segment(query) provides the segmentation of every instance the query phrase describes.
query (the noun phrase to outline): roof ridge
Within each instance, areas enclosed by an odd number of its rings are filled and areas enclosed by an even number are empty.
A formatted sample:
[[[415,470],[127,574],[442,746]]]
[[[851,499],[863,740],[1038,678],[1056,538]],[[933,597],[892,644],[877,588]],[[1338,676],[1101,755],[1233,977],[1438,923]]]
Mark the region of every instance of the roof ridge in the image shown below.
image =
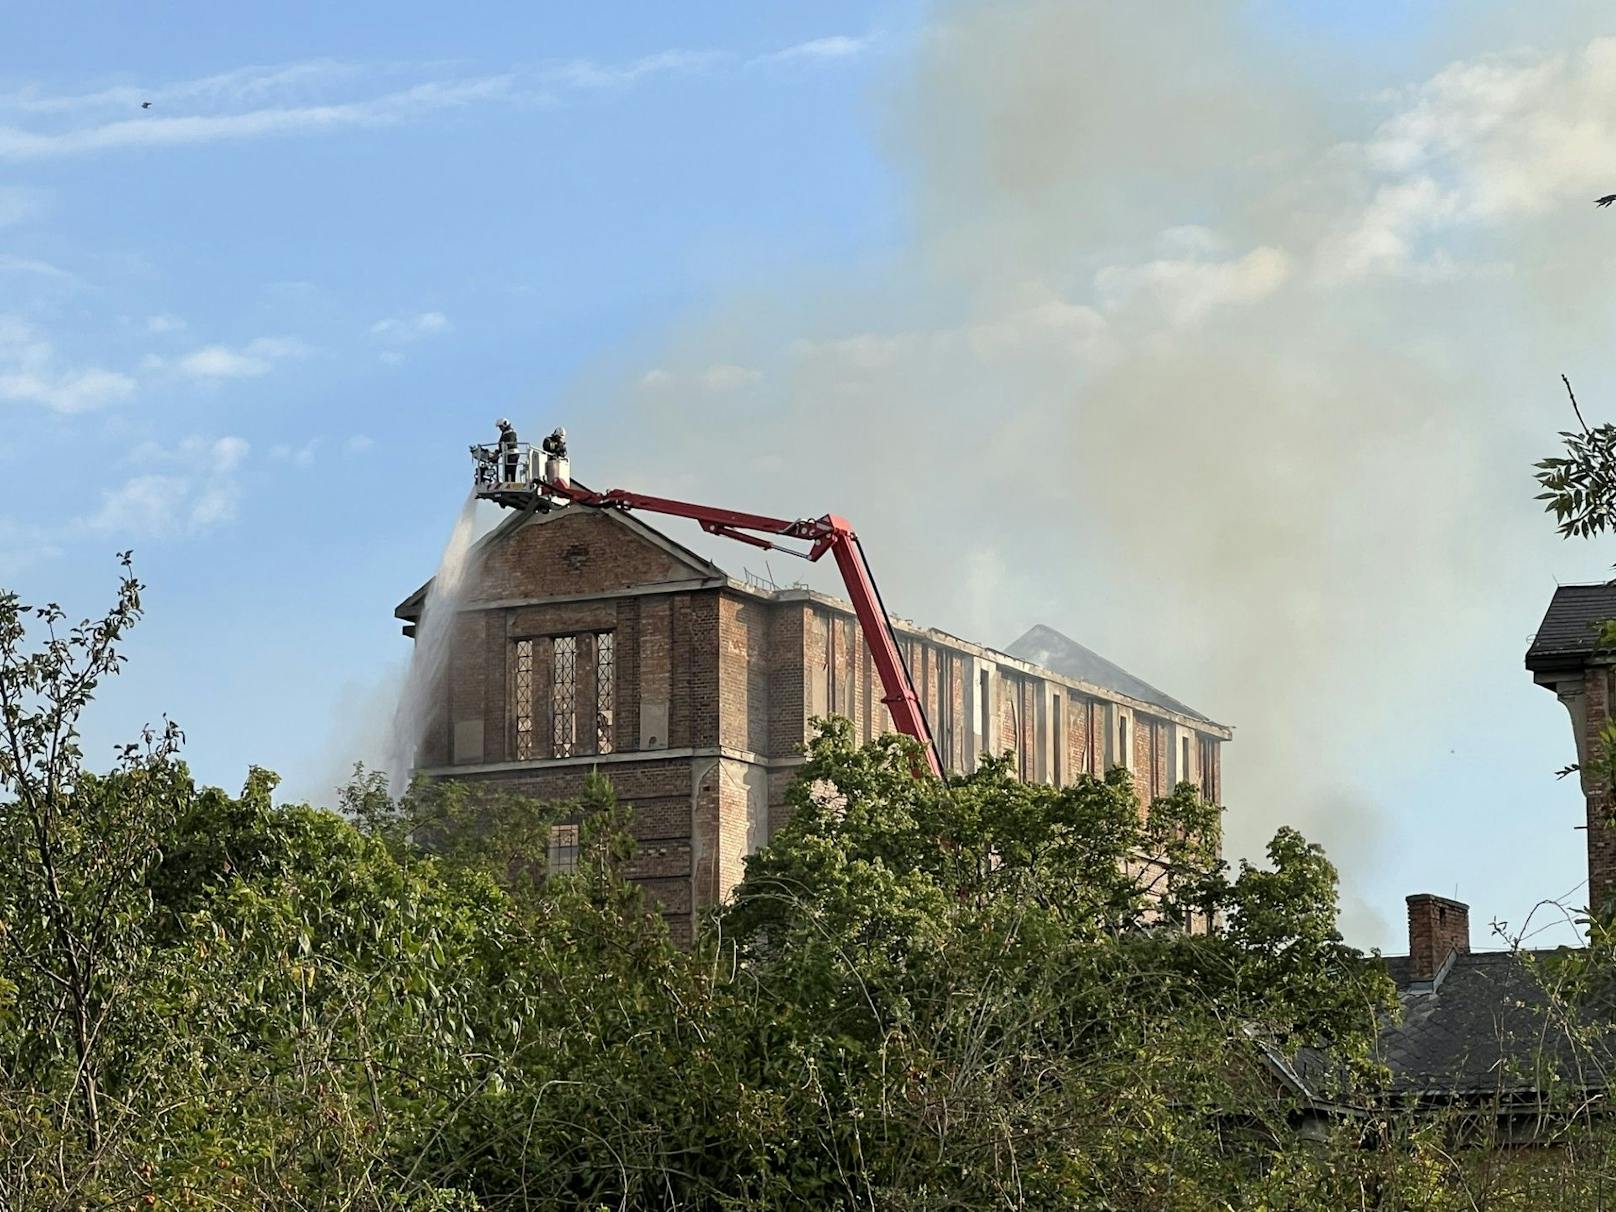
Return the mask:
[[[1091,683],[1192,718],[1215,724],[1209,716],[1179,700],[1100,653],[1046,623],[1038,622],[1003,650],[1010,655],[1064,676]],[[1058,647],[1068,650],[1063,654]]]

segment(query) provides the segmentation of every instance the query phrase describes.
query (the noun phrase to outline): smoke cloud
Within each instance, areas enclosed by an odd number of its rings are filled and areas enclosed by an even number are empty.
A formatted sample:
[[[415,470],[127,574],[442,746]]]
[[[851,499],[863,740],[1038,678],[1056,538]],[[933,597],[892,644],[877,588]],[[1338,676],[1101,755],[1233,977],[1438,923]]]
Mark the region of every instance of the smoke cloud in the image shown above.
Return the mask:
[[[1051,2],[958,5],[938,12],[898,92],[878,99],[881,137],[909,203],[910,247],[890,262],[757,285],[672,335],[647,365],[601,371],[580,385],[576,416],[605,394],[626,398],[632,426],[575,441],[581,478],[700,492],[709,500],[793,514],[834,510],[859,522],[894,611],[993,644],[1037,621],[1054,625],[1238,730],[1225,764],[1230,855],[1257,855],[1277,824],[1294,823],[1325,844],[1343,871],[1346,931],[1354,941],[1400,949],[1400,897],[1450,873],[1440,856],[1408,854],[1413,817],[1485,824],[1505,852],[1545,833],[1544,802],[1566,807],[1548,773],[1566,758],[1565,718],[1519,664],[1557,572],[1600,575],[1606,559],[1558,546],[1533,503],[1529,467],[1571,418],[1556,375],[1611,385],[1607,332],[1616,217],[1589,204],[1616,187],[1616,39],[1540,29],[1526,45],[1498,26],[1493,48],[1344,86],[1359,64],[1301,58],[1246,10],[1192,2],[1132,6]],[[1556,894],[1583,873],[1567,816],[1551,848]],[[1519,899],[1488,899],[1491,866],[1468,863],[1478,916],[1520,914]],[[1539,799],[1474,799],[1502,783]],[[715,559],[738,571],[746,555],[709,545]]]

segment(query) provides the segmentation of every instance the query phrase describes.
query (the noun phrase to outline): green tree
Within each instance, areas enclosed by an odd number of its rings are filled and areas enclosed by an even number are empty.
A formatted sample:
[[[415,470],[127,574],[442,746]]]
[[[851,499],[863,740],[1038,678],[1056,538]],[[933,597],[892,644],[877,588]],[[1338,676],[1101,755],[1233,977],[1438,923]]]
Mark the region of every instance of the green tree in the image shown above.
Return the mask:
[[[63,1104],[61,1118],[82,1133],[88,1157],[96,1157],[103,1130],[102,1093],[109,1014],[146,958],[139,923],[146,911],[147,874],[162,859],[157,840],[175,809],[171,759],[180,738],[171,724],[124,749],[114,773],[100,778],[82,770],[78,725],[101,680],[120,671],[119,641],[140,615],[140,591],[126,552],[116,603],[107,616],[68,627],[60,606],[28,607],[12,593],[0,594],[0,786],[10,797],[0,809],[0,955],[7,1015],[35,1029],[7,1060],[10,1080],[55,1092]],[[44,641],[31,649],[27,643],[29,621],[44,629]]]
[[[1335,873],[1318,849],[1286,829],[1269,847],[1270,868],[1228,871],[1217,855],[1217,811],[1186,785],[1143,811],[1125,770],[1060,789],[1018,782],[1001,760],[945,784],[913,779],[909,747],[896,737],[855,749],[844,721],[828,723],[791,792],[792,821],[747,867],[747,879],[719,923],[746,975],[780,1011],[770,1084],[796,1093],[798,1144],[811,1144],[822,1164],[795,1177],[794,1190],[824,1199],[896,1207],[1056,1206],[1201,1207],[1225,1194],[1262,1152],[1229,1144],[1231,1127],[1265,1126],[1269,1147],[1289,1147],[1282,1130],[1289,1110],[1264,1056],[1322,1044],[1344,1059],[1361,1056],[1389,999],[1389,983],[1336,933]]]
[[[82,769],[76,721],[139,609],[138,586],[127,576],[114,612],[56,638],[59,615],[0,598],[0,706],[14,738],[0,784],[0,1067],[0,1204],[33,1208],[141,1205],[442,1211],[475,1208],[1095,1207],[1099,1208],[1336,1207],[1374,1197],[1429,1207],[1454,1172],[1418,1141],[1404,1154],[1366,1153],[1345,1133],[1322,1153],[1299,1148],[1275,1062],[1324,1048],[1348,1078],[1387,1003],[1388,982],[1335,932],[1335,872],[1318,848],[1282,829],[1262,865],[1225,866],[1218,853],[1219,812],[1187,785],[1145,807],[1123,771],[1058,789],[1019,783],[1001,760],[949,782],[913,778],[915,751],[896,737],[855,748],[845,721],[825,723],[789,796],[792,818],[755,857],[736,896],[682,948],[633,881],[633,819],[599,778],[574,803],[544,804],[472,784],[420,783],[397,803],[361,768],[333,811],[274,802],[275,776],[253,768],[239,796],[193,783],[171,726],[133,745],[104,776]],[[560,819],[584,822],[576,871],[545,871],[547,831]],[[44,643],[27,648],[27,620],[46,624]]]

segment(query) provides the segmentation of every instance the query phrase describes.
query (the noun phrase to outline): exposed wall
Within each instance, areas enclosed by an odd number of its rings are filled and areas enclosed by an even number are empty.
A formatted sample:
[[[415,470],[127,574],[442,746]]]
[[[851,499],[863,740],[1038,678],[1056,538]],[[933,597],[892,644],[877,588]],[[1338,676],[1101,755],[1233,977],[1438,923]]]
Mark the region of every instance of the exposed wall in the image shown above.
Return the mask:
[[[693,827],[717,779],[703,781],[688,758],[619,761],[606,769],[618,800],[633,809],[630,829],[638,846],[629,873],[639,883],[679,937],[689,939],[692,909],[698,904],[695,853],[698,843]],[[455,777],[472,784],[483,784],[550,802],[566,802],[580,795],[592,765],[573,761],[563,765],[540,764],[499,771],[460,771]]]

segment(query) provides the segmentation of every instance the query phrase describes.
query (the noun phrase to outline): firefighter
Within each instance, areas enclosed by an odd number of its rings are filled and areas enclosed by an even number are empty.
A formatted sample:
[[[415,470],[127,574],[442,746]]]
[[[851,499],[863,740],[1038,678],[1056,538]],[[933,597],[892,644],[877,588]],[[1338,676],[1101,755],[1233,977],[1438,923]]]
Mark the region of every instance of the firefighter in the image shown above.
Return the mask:
[[[497,423],[500,432],[497,444],[504,465],[505,473],[504,478],[505,482],[515,482],[518,477],[519,456],[517,434],[511,422],[507,419],[501,418]]]

